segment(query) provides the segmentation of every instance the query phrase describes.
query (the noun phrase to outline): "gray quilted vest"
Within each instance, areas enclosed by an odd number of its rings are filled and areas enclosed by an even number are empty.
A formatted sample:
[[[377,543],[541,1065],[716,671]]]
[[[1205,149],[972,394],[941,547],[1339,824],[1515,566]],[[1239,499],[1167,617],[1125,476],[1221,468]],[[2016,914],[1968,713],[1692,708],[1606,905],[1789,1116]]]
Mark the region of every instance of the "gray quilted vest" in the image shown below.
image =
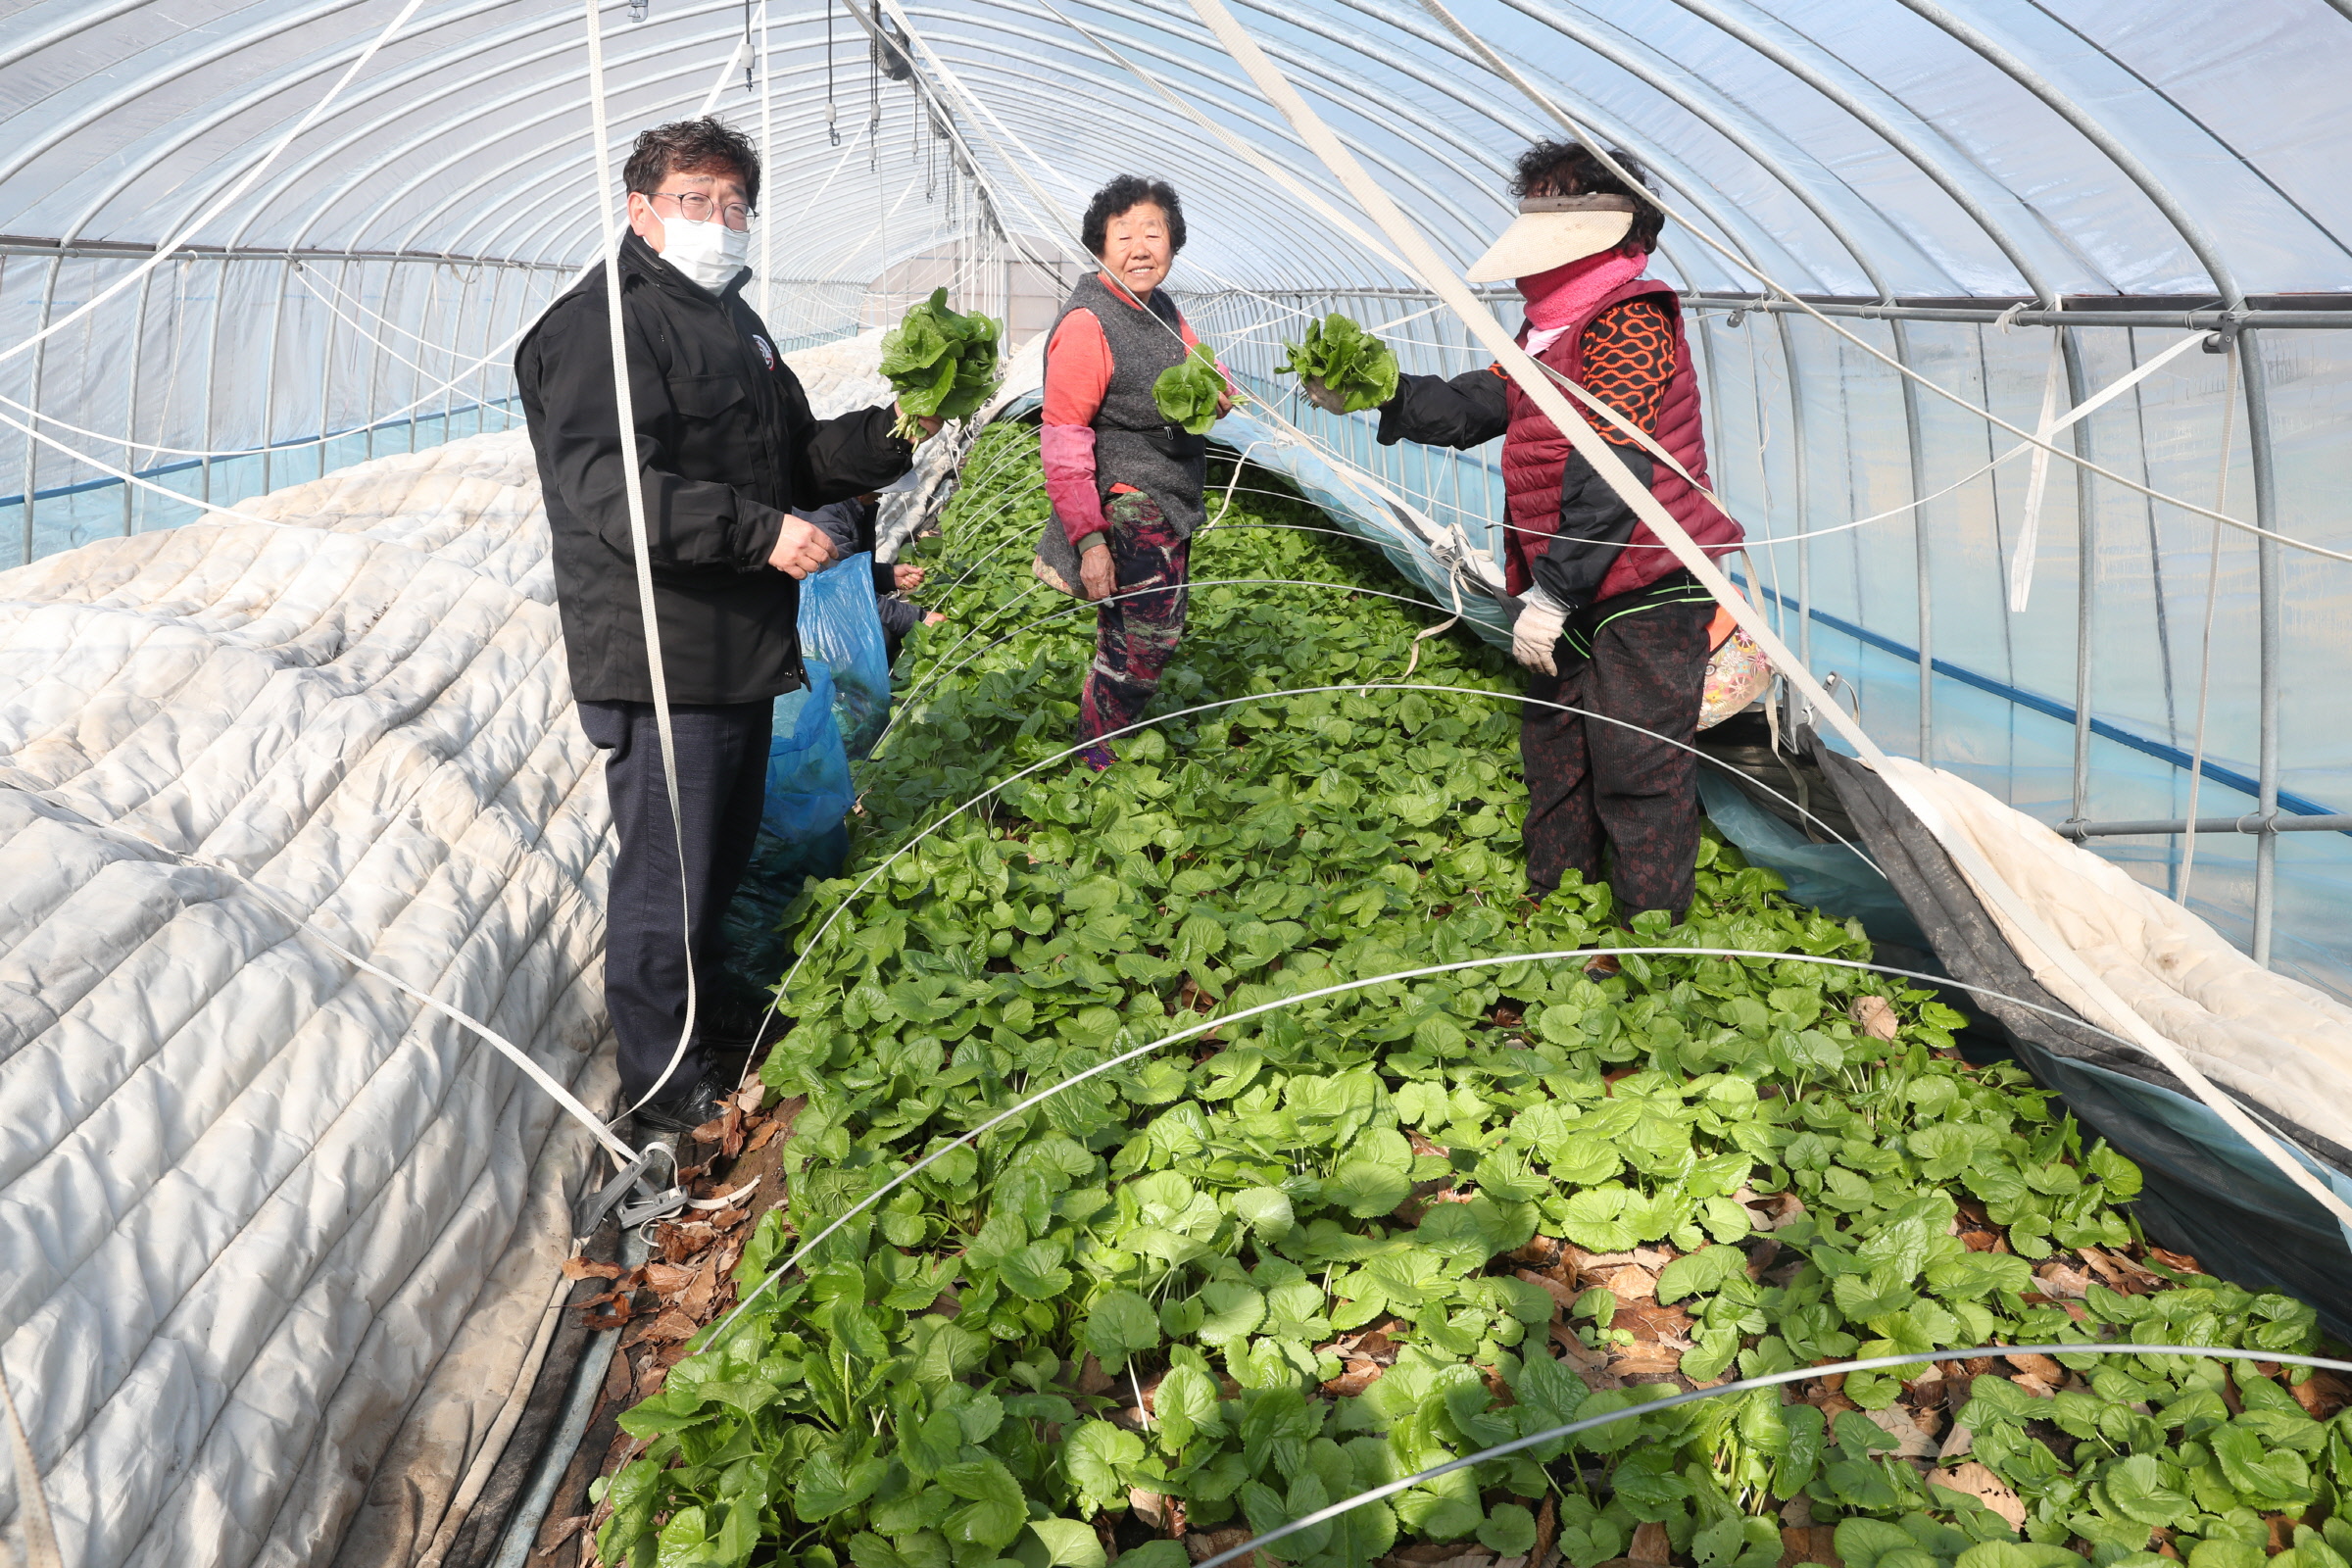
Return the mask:
[[[1054,326],[1073,310],[1090,310],[1100,321],[1112,356],[1113,369],[1102,404],[1094,418],[1098,494],[1107,498],[1112,484],[1125,483],[1150,495],[1180,537],[1189,537],[1204,518],[1202,503],[1206,442],[1168,422],[1159,413],[1152,391],[1159,374],[1183,362],[1182,318],[1165,288],[1154,289],[1146,312],[1102,284],[1099,272],[1089,272],[1073,291]]]

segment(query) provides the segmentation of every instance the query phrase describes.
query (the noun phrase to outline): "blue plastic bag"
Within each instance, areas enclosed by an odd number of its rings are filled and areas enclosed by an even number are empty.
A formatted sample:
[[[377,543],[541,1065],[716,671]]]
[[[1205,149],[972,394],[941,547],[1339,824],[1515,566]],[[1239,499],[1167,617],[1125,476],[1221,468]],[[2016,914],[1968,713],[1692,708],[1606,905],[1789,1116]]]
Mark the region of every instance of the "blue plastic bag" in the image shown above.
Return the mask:
[[[813,670],[818,660],[830,670],[834,705],[847,757],[861,761],[870,752],[888,722],[891,698],[889,659],[874,593],[871,553],[858,553],[803,581],[800,594],[799,628],[804,657]]]
[[[846,817],[855,798],[836,713],[835,683],[827,663],[811,658],[807,662],[808,686],[776,699],[761,820],[750,865],[722,921],[723,961],[719,996],[712,999],[716,1012],[750,1016],[765,1008],[769,993],[787,957],[782,918],[808,878],[838,876],[850,848]]]
[[[840,826],[853,801],[853,783],[835,710],[835,680],[825,662],[807,660],[808,685],[776,700],[760,831],[792,844],[810,840]]]

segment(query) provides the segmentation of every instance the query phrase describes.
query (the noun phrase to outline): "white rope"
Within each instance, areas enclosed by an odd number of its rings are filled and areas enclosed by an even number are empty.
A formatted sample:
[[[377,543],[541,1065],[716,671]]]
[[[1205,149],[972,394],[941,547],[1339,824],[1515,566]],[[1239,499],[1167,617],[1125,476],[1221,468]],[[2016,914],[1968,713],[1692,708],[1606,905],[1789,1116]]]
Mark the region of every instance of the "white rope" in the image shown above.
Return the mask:
[[[291,128],[211,207],[163,244],[146,260],[64,317],[50,322],[25,339],[0,353],[0,364],[17,357],[91,313],[148,275],[221,214],[231,208],[297,137],[318,119],[380,49],[407,24],[423,0],[407,0],[407,4],[356,58],[325,94]]]
[[[1193,9],[1384,232],[1411,262],[1421,283],[1441,294],[1572,445],[1762,649],[1773,663],[1858,752],[1942,847],[1979,894],[2019,937],[2144,1051],[2176,1075],[2247,1143],[2352,1232],[2352,1206],[2314,1175],[2118,995],[2064,943],[1962,834],[1949,825],[1936,801],[1897,775],[1874,739],[1844,714],[1778,635],[1644,485],[1638,484],[1611,448],[1569,404],[1318,117],[1219,0],[1190,0]]]
[[[639,609],[679,879],[680,941],[687,947],[685,1017],[677,1044],[666,1066],[644,1096],[619,1114],[632,1115],[666,1086],[692,1043],[699,1000],[692,952],[692,902],[687,870],[673,731],[660,638],[631,387],[617,237],[611,199],[610,150],[599,0],[584,0],[594,168],[608,296],[608,318],[619,441]]]

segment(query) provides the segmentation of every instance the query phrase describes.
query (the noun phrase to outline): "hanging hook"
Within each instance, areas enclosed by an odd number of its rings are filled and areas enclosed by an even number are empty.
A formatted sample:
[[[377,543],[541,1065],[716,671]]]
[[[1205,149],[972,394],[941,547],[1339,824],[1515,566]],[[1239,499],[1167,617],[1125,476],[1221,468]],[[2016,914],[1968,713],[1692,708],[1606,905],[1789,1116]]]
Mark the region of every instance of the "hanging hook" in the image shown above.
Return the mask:
[[[826,93],[825,110],[826,127],[830,145],[838,147],[841,143],[841,135],[836,122],[837,113],[835,98],[834,55],[834,0],[828,0],[826,15]]]

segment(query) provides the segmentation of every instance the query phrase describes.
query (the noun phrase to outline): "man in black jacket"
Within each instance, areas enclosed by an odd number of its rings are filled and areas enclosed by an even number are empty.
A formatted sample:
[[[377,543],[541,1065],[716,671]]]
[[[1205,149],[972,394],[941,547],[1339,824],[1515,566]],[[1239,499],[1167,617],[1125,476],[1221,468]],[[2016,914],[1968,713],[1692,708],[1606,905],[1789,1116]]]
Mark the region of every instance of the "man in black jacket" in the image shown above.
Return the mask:
[[[678,818],[673,822],[660,746],[618,428],[606,274],[602,268],[552,305],[519,346],[515,369],[553,536],[553,561],[571,680],[583,729],[606,756],[606,779],[618,845],[608,897],[606,993],[618,1045],[620,1086],[643,1127],[679,1134],[717,1115],[725,1089],[686,1028],[689,964],[709,998],[720,918],[748,862],[761,810],[774,698],[805,683],[797,634],[798,580],[834,559],[824,532],[790,513],[877,489],[908,469],[912,447],[893,434],[894,410],[878,406],[819,423],[764,325],[742,298],[744,232],[760,191],[760,162],[748,140],[704,119],[645,131],[624,168],[631,231],[619,251],[622,313],[654,604],[677,764]]]

